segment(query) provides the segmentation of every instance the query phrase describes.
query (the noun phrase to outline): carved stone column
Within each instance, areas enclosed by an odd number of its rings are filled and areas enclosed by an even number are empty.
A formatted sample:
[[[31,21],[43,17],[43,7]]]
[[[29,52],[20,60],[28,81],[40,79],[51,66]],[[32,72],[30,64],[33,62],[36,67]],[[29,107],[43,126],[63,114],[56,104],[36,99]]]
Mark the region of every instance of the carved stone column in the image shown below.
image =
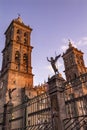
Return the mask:
[[[49,89],[49,93],[51,101],[51,112],[52,116],[53,130],[64,130],[63,126],[63,122],[62,121],[66,116],[65,108],[65,104],[63,94],[63,84],[65,80],[62,78],[61,74],[56,74],[58,75],[55,75],[48,79]]]

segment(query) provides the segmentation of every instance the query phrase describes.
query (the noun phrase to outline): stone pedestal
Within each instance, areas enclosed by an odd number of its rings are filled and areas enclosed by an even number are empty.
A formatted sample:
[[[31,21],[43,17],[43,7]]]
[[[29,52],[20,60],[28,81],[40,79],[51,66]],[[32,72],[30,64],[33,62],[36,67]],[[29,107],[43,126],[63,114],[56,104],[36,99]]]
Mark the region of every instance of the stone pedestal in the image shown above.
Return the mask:
[[[56,74],[58,75],[55,75],[48,79],[49,89],[49,93],[51,101],[51,108],[52,116],[53,130],[64,130],[63,126],[63,122],[62,121],[66,116],[65,108],[65,104],[63,94],[63,83],[66,81],[62,78],[61,74]]]

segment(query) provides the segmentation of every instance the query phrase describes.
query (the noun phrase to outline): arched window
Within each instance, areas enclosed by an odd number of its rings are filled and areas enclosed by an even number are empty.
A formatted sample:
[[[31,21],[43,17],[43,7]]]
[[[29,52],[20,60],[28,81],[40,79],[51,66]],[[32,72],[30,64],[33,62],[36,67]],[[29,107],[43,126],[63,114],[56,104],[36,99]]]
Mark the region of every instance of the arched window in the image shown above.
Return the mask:
[[[26,31],[24,34],[24,37],[28,36],[27,35]]]
[[[15,62],[18,63],[20,62],[20,52],[18,51],[16,51],[15,56]]]
[[[21,34],[21,30],[19,29],[17,29],[17,34]]]
[[[25,37],[27,37],[27,33],[25,31],[24,36]]]
[[[74,79],[78,78],[77,77],[76,73],[74,73]]]
[[[23,59],[24,71],[27,72],[28,70],[28,55],[26,53],[23,55]]]
[[[27,44],[27,40],[28,39],[24,38],[24,44]]]
[[[18,41],[16,42],[20,42],[20,36],[17,36],[16,40]]]
[[[27,65],[28,61],[28,55],[25,53],[23,56],[23,63]]]
[[[24,34],[24,44],[27,44],[28,34],[26,31]]]

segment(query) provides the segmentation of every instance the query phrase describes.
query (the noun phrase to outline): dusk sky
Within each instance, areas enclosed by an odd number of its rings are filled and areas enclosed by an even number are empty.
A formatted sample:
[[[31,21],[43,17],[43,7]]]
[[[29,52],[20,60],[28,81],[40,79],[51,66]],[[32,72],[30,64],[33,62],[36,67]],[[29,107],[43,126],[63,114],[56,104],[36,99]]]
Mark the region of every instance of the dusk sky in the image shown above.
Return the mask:
[[[46,57],[50,58],[51,57],[55,57],[56,55],[63,54],[68,46],[68,39],[70,39],[75,46],[76,47],[84,52],[85,65],[87,66],[87,0],[0,0],[0,52],[1,52],[4,47],[5,41],[4,33],[7,28],[12,20],[18,17],[18,14],[20,14],[22,19],[25,24],[30,26],[33,30],[31,36],[31,44],[34,48],[32,52],[32,63],[34,78],[34,85],[37,85],[43,83],[48,80],[48,76],[52,76],[54,74],[52,70],[49,62],[48,62]],[[61,57],[57,63],[57,64],[59,71],[64,77],[64,71],[63,60]],[[0,60],[1,58],[2,59],[2,53],[0,53]],[[2,60],[1,60],[0,61],[0,67],[2,63]]]

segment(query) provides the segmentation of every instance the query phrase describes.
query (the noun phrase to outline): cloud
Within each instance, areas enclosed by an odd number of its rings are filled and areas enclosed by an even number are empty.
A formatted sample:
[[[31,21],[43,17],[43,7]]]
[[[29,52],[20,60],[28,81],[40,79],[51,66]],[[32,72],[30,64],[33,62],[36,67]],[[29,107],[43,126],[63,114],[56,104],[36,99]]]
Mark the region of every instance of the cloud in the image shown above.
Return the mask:
[[[83,46],[87,45],[87,37],[82,37],[77,43],[78,46]]]
[[[70,40],[73,46],[77,48],[78,47],[82,46],[86,46],[87,44],[87,37],[82,37],[77,41],[73,41],[71,38]],[[61,40],[64,41],[62,42],[66,44],[64,45],[62,45],[66,47],[67,43],[68,43],[70,42],[66,39]],[[67,41],[67,42],[66,43],[66,41]]]
[[[70,40],[71,42],[74,47],[79,48],[77,47],[87,46],[87,37],[84,37],[80,38],[77,42],[72,40],[71,38]],[[64,52],[68,49],[69,41],[68,39],[63,38],[62,41],[62,46],[59,48]]]
[[[60,50],[62,50],[64,53],[68,47],[67,43],[67,39],[63,38],[62,41],[62,47],[61,45]]]
[[[67,39],[63,38],[62,41],[62,46],[59,48],[64,52],[68,49],[69,41],[71,42],[74,47],[78,47],[77,46],[73,40],[71,39]]]
[[[67,50],[68,46],[66,45],[62,45],[61,48],[61,50],[65,52]]]

